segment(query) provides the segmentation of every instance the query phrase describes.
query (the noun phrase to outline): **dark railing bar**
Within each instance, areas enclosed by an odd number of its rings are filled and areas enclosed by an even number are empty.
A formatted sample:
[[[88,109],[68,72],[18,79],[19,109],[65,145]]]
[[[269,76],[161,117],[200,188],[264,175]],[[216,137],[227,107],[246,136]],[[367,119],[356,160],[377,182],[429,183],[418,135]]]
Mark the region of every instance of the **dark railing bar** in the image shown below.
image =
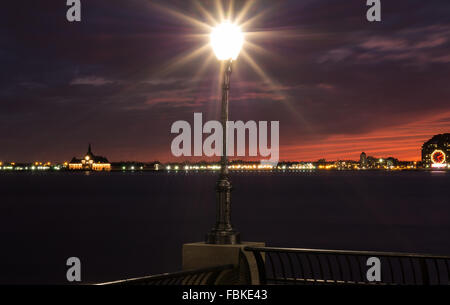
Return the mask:
[[[193,275],[191,274],[187,275],[183,280],[185,283],[185,285],[189,285],[191,284],[191,280]]]
[[[169,285],[171,285],[178,282],[179,278],[177,277],[173,277],[175,278],[169,279],[168,284]]]
[[[403,264],[403,260],[399,257],[398,259],[401,270],[401,280],[403,284],[406,284],[406,280]]]
[[[357,263],[359,271],[361,281],[364,282],[366,281],[366,277],[362,269],[361,264],[361,259],[360,261],[359,256],[354,256],[355,259]]]
[[[292,260],[289,253],[285,253],[288,259],[289,264],[291,272],[291,275],[295,277],[293,278],[296,279],[296,273],[295,273],[293,265]]]
[[[206,276],[210,276],[212,274],[209,272],[205,272],[201,274],[198,280],[199,285],[203,284],[202,283],[202,282]]]
[[[344,285],[348,284],[353,285],[362,285],[360,284],[369,285],[393,285],[391,284],[372,282],[367,282],[351,281],[347,281],[337,280],[339,281],[332,280],[326,279],[328,280],[320,279],[303,279],[305,278],[297,279],[290,278],[284,279],[279,279],[267,278],[268,283],[269,282],[271,281],[276,282],[286,282],[293,283],[298,282],[296,283],[302,282],[306,283],[327,284],[340,284]]]
[[[414,285],[415,283],[417,286],[417,280],[415,268],[413,261],[413,259],[411,258],[409,258],[410,263],[413,274]]]
[[[286,248],[264,247],[245,247],[244,250],[248,251],[271,252],[296,252],[300,253],[323,254],[330,254],[353,255],[369,256],[390,257],[399,257],[397,256],[406,257],[418,258],[439,259],[450,259],[450,256],[437,255],[427,254],[411,253],[397,252],[363,251],[341,250],[312,249],[302,248]]]
[[[311,274],[312,278],[313,277],[315,283],[315,278],[316,278],[314,273],[314,269],[311,262],[310,258],[308,254],[305,254],[305,256],[307,259],[308,264]]]
[[[254,257],[256,261],[257,265],[258,272],[259,282],[263,285],[267,284],[267,278],[265,264],[263,259],[261,253],[256,251],[252,251]]]
[[[298,253],[294,253],[301,269],[301,275],[304,279],[305,275],[305,270],[303,262],[301,259],[300,255]],[[288,253],[287,253],[288,255],[290,254]]]
[[[421,273],[422,277],[423,285],[429,285],[430,283],[429,275],[428,272],[428,268],[427,263],[425,258],[423,258],[419,260],[420,267],[421,269]]]
[[[277,254],[277,257],[280,263],[281,268],[282,270],[283,278],[287,278],[287,275],[285,270],[283,261],[282,260],[279,252],[275,253]]]
[[[320,257],[320,255],[318,254],[316,255],[315,256],[317,260],[319,265],[320,277],[321,278],[325,280],[325,278],[321,262]]]
[[[339,256],[335,255],[334,256],[335,258],[338,266],[338,270],[340,275],[341,280],[344,281],[344,276],[341,264],[342,264],[341,260],[339,260]]]
[[[209,285],[214,285],[221,272],[222,271],[211,271],[209,277],[208,276],[206,283],[204,284]]]
[[[171,273],[166,273],[162,274],[143,277],[133,278],[123,280],[101,283],[95,285],[127,284],[143,282],[144,283],[150,281],[164,280],[170,278],[180,278],[195,274],[207,272],[212,272],[217,271],[219,272],[231,269],[234,267],[231,263],[227,265],[224,265],[204,268],[200,269],[183,271]]]
[[[449,285],[450,283],[450,268],[448,260],[445,260],[445,264],[447,272],[447,278]]]
[[[269,258],[270,264],[272,268],[272,274],[275,279],[277,276],[276,274],[274,262],[273,263],[272,257],[270,253],[267,253],[267,257]]]
[[[335,278],[332,266],[331,267],[331,263],[330,260],[329,255],[325,255],[327,263],[331,278],[331,280],[335,281],[337,280],[332,280]]]
[[[353,272],[353,271],[350,261],[349,256],[345,256],[346,261],[348,266],[348,268],[350,272],[350,280],[356,282]]]
[[[438,261],[436,260],[434,260],[434,263],[436,270],[438,282],[438,284],[441,284],[441,279],[439,270]]]
[[[392,265],[392,263],[390,257],[385,258],[387,259],[390,272],[391,282],[391,283],[395,283],[395,279],[393,270]]]
[[[191,285],[195,285],[195,283],[198,277],[201,273],[198,273],[191,275],[190,283]]]

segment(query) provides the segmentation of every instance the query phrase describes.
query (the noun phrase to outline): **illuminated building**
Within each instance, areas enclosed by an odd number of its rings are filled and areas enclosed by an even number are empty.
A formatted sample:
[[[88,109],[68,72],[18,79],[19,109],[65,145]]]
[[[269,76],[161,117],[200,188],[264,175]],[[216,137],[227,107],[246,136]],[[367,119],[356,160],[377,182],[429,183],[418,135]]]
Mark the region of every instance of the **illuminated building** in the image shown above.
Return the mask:
[[[88,151],[85,156],[81,159],[73,158],[69,164],[69,170],[86,170],[103,171],[107,171],[111,170],[111,165],[107,159],[107,158],[101,156],[97,156],[92,153],[91,149],[91,145],[89,143]]]
[[[432,138],[423,144],[422,149],[422,161],[425,167],[440,168],[444,168],[448,166],[450,155],[450,133],[434,135]]]
[[[360,166],[364,168],[366,168],[368,164],[367,156],[365,152],[362,152],[360,156]]]

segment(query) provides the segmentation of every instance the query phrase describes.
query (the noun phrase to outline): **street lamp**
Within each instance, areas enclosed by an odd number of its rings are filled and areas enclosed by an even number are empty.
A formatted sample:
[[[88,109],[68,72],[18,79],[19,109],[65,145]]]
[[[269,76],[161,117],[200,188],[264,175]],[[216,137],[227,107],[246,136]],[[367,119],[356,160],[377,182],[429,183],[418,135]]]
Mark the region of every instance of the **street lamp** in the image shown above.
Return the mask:
[[[225,64],[222,90],[221,121],[223,133],[223,140],[221,162],[221,171],[216,186],[217,206],[215,227],[206,235],[206,243],[211,244],[240,244],[240,233],[234,230],[231,223],[231,183],[228,176],[227,153],[227,134],[228,108],[230,84],[230,79],[232,71],[232,62],[237,58],[244,43],[244,36],[240,28],[236,25],[229,22],[225,22],[215,27],[211,34],[211,45],[217,58]]]

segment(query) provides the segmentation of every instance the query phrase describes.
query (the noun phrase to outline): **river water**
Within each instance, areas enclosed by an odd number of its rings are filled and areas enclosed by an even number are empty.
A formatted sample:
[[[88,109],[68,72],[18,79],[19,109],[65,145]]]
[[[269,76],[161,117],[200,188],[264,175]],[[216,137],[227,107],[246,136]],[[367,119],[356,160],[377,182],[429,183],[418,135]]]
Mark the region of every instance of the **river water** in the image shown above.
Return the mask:
[[[181,270],[181,247],[183,243],[202,241],[206,232],[215,224],[215,199],[214,188],[217,177],[215,173],[112,172],[108,173],[30,173],[0,173],[0,283],[66,284],[66,259],[73,256],[80,258],[82,265],[82,279],[85,284]],[[269,246],[340,249],[418,252],[450,255],[450,172],[322,171],[290,173],[232,173],[233,190],[232,203],[233,224],[241,233],[244,241],[265,241]]]

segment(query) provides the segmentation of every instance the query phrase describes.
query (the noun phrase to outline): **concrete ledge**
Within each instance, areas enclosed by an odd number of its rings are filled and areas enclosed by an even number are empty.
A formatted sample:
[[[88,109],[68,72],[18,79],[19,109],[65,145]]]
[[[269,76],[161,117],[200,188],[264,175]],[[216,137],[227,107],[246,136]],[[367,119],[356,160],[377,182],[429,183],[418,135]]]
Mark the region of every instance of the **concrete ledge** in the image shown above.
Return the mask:
[[[234,276],[233,274],[234,280],[226,279],[223,284],[229,284],[232,282],[235,284],[258,284],[259,280],[256,262],[251,252],[244,251],[243,248],[247,246],[256,247],[265,247],[265,242],[243,242],[237,245],[221,245],[207,244],[203,242],[183,244],[182,257],[182,266],[183,270],[190,270],[230,264],[235,265]]]

